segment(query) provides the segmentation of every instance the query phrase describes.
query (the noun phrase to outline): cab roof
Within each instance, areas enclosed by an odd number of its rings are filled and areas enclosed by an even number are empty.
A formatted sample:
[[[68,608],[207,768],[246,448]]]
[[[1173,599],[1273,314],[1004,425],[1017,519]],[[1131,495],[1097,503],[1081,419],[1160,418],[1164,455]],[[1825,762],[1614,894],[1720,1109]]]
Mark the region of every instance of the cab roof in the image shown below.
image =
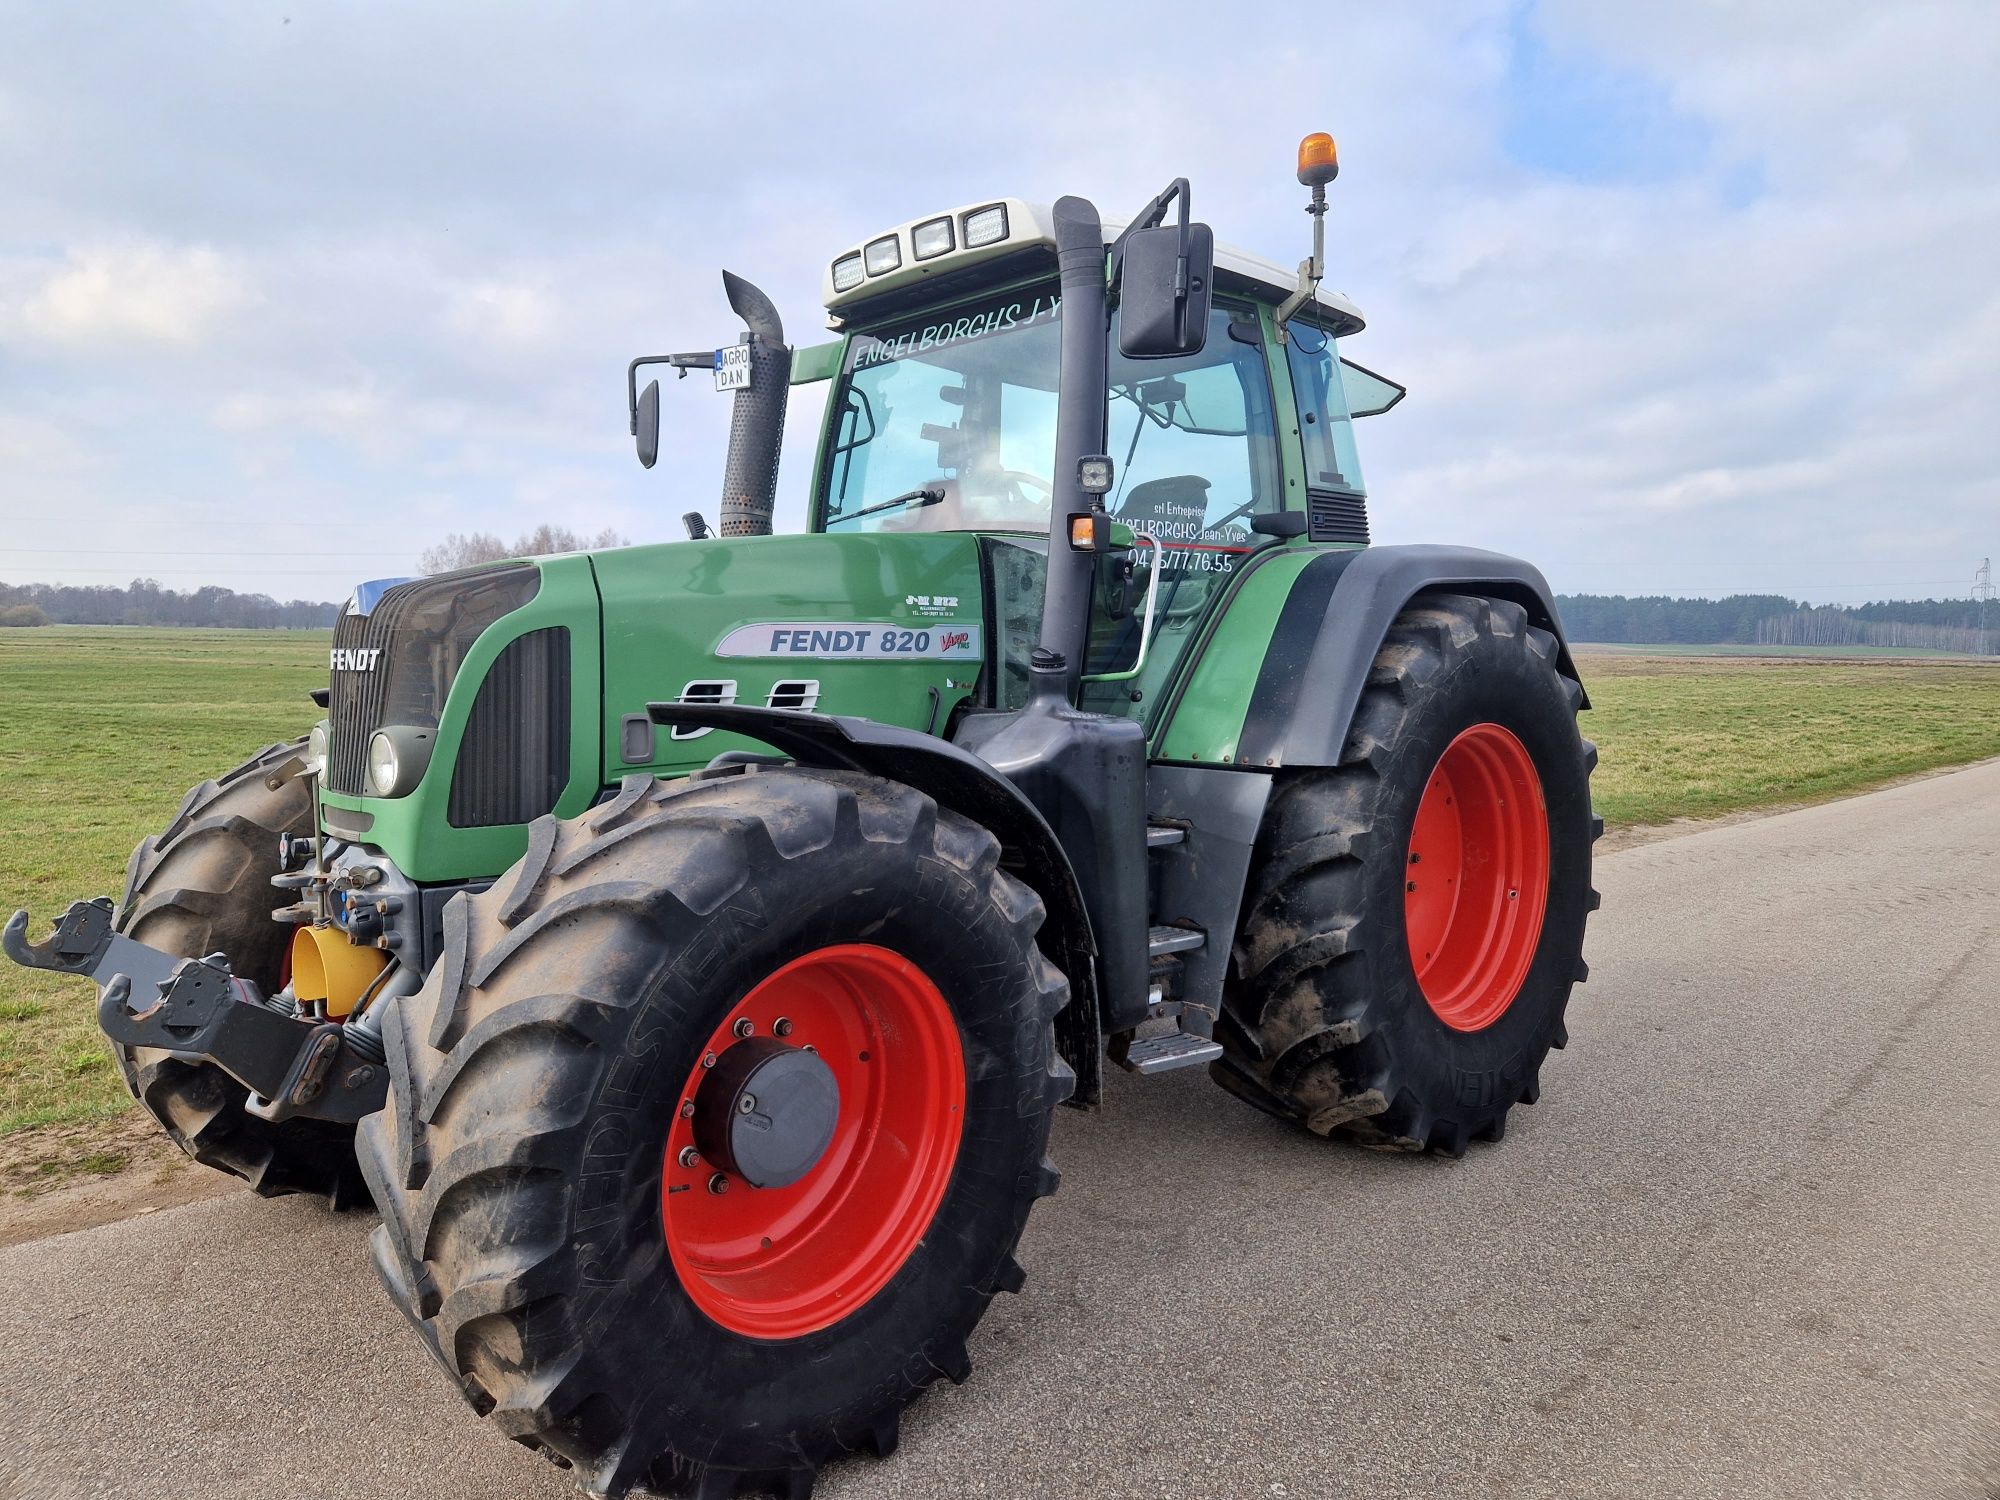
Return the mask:
[[[914,219],[874,236],[833,258],[823,275],[823,300],[829,314],[828,326],[836,330],[909,311],[991,279],[989,274],[964,274],[1003,260],[1018,265],[1018,275],[1033,274],[1043,261],[1051,273],[1056,265],[1053,215],[1049,206],[1006,197],[986,200]],[[1219,290],[1249,290],[1273,302],[1289,295],[1297,286],[1297,271],[1238,248],[1218,243],[1214,253]],[[1331,334],[1344,337],[1360,331],[1366,322],[1354,302],[1322,284],[1314,300],[1327,317]],[[873,275],[861,268],[861,279],[843,290],[837,287],[834,267],[863,258],[866,249],[895,240],[897,265]],[[977,219],[990,230],[995,208],[1004,211],[1004,233],[975,247],[966,247],[968,221]],[[916,258],[914,232],[919,226],[932,231],[944,224],[950,247]],[[1124,231],[1126,220],[1104,221],[1107,247]]]

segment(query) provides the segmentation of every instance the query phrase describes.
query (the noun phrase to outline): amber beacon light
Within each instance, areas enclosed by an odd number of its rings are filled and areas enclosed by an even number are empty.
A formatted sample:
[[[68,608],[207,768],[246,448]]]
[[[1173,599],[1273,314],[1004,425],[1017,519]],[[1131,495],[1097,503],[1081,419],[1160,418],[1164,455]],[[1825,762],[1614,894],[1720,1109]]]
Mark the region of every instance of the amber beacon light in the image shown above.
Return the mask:
[[[1297,179],[1304,186],[1322,188],[1337,177],[1339,168],[1336,146],[1332,136],[1324,132],[1307,134],[1300,142],[1297,159]]]

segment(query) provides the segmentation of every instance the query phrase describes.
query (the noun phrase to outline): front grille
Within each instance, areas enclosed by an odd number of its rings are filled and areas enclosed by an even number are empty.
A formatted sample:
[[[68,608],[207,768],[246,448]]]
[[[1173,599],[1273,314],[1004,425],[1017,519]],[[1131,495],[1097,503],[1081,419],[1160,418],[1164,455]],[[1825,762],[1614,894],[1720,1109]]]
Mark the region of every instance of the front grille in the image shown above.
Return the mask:
[[[1369,537],[1365,499],[1361,496],[1314,491],[1309,493],[1309,539],[1315,542],[1368,543]]]
[[[401,587],[386,593],[371,613],[365,615],[343,614],[336,623],[334,636],[335,660],[359,660],[356,656],[341,657],[341,651],[376,651],[368,671],[337,669],[331,673],[329,695],[330,734],[325,784],[330,791],[359,795],[365,793],[367,743],[383,723],[382,707],[388,674],[382,668],[394,648],[396,625],[412,597]]]
[[[367,745],[376,731],[391,724],[435,730],[448,692],[462,662],[484,631],[502,616],[532,600],[539,587],[540,570],[527,562],[439,575],[388,589],[369,614],[344,613],[335,625],[333,661],[345,663],[331,671],[328,704],[330,735],[325,784],[333,792],[366,796]]]
[[[571,730],[570,645],[567,627],[551,627],[527,633],[511,642],[493,662],[476,698],[457,753],[447,812],[449,825],[461,828],[521,824],[550,812],[568,783]]]

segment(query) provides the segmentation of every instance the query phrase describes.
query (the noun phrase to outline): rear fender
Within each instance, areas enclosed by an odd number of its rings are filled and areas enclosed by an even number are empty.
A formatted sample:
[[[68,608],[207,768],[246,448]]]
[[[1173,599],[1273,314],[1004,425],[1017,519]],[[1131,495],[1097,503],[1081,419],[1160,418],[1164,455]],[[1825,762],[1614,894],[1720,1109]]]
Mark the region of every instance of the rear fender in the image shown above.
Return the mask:
[[[903,783],[990,830],[1000,842],[1007,867],[1040,896],[1048,913],[1039,946],[1068,976],[1072,997],[1055,1022],[1058,1047],[1078,1078],[1070,1104],[1093,1109],[1101,1098],[1101,1052],[1096,946],[1076,875],[1064,850],[1038,809],[988,763],[957,745],[915,730],[858,718],[750,706],[660,702],[647,705],[654,723],[690,727],[708,726],[761,741],[801,765],[855,771]]]
[[[1531,624],[1551,632],[1559,643],[1558,671],[1581,684],[1545,579],[1531,564],[1502,554],[1447,545],[1405,545],[1322,552],[1300,569],[1276,618],[1230,759],[1236,765],[1260,768],[1337,766],[1374,659],[1395,617],[1423,592],[1450,592],[1513,602],[1525,609]]]

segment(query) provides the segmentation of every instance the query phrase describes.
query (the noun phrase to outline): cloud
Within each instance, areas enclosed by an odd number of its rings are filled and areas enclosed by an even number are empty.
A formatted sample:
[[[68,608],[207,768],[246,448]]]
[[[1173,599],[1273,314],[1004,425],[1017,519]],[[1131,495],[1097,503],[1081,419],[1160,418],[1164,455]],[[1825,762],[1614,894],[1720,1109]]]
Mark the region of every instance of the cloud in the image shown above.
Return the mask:
[[[1333,129],[1344,159],[1329,221],[1331,275],[1371,320],[1350,353],[1413,387],[1409,401],[1360,429],[1378,539],[1463,541],[1528,555],[1568,589],[1689,592],[1861,582],[1920,594],[1995,548],[1989,406],[2000,375],[2000,294],[1988,266],[2000,223],[1992,140],[2000,137],[2000,12],[1982,0],[1604,6],[1584,0],[1433,0],[1356,10],[1304,34],[1291,7],[1250,3],[1223,23],[1258,47],[1188,46],[1217,28],[1214,9],[1170,1],[1133,13],[1047,2],[1000,10],[815,12],[752,33],[731,9],[671,4],[602,24],[564,13],[307,8],[288,26],[227,8],[171,7],[125,18],[123,46],[103,48],[87,15],[60,7],[19,7],[0,64],[8,132],[38,148],[0,158],[0,404],[20,432],[0,470],[0,508],[22,546],[76,546],[81,525],[119,568],[197,524],[266,536],[273,558],[215,564],[214,581],[249,587],[329,517],[369,516],[368,543],[419,548],[447,530],[617,525],[640,539],[677,536],[682,511],[714,509],[728,410],[700,379],[664,384],[662,465],[640,472],[625,433],[624,361],[734,337],[715,272],[727,265],[771,292],[796,343],[819,338],[818,282],[827,258],[882,226],[987,195],[1083,192],[1120,217],[1181,172],[1218,236],[1290,265],[1307,247],[1290,152],[1306,129]],[[778,517],[799,524],[819,389],[795,392]],[[829,57],[882,59],[867,77],[828,71]]]
[[[24,302],[21,321],[29,331],[57,344],[104,347],[137,342],[184,347],[198,346],[260,298],[239,262],[209,247],[136,243],[75,249]]]

